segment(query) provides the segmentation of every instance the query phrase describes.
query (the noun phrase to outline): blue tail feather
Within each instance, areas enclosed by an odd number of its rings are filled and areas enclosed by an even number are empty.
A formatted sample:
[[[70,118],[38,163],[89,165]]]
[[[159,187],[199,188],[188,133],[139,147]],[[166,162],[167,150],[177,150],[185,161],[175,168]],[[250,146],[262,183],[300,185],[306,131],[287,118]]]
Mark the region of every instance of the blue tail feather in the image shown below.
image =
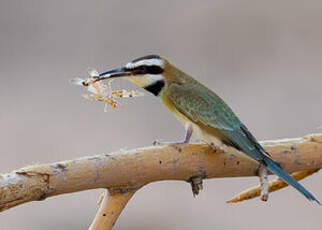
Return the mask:
[[[267,169],[279,177],[283,180],[288,184],[292,186],[305,196],[308,200],[317,202],[320,206],[322,204],[307,190],[298,182],[293,178],[276,163],[271,159],[269,157],[265,157],[264,160],[265,163],[267,167]]]

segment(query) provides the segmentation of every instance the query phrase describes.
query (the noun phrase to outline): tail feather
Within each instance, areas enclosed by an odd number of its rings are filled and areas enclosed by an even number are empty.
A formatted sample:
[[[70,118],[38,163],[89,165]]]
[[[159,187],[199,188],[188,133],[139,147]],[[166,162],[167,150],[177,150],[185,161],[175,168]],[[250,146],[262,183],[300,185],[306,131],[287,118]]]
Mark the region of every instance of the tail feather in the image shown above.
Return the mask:
[[[308,200],[317,202],[320,206],[322,204],[307,190],[298,182],[293,178],[276,163],[271,159],[269,157],[265,157],[264,161],[269,171],[270,171],[279,177],[283,180],[288,184],[292,186],[306,197]]]

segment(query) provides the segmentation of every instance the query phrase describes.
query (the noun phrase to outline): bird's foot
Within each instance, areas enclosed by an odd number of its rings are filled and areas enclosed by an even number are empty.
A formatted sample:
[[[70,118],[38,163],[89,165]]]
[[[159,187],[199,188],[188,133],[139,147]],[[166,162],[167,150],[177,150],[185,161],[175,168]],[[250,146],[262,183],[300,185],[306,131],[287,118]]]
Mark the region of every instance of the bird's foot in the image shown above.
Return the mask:
[[[269,186],[268,177],[268,173],[267,169],[265,165],[261,164],[258,171],[258,174],[260,178],[261,192],[261,200],[263,201],[267,201],[269,196]]]
[[[196,197],[199,193],[202,189],[203,191],[203,178],[199,176],[194,176],[196,177],[191,177],[189,181],[189,182],[191,185],[193,196]]]
[[[192,126],[188,124],[186,127],[186,132],[185,139],[181,141],[173,142],[162,142],[157,140],[153,142],[153,145],[171,145],[184,144],[188,144],[190,141],[192,135],[193,129],[192,131]]]
[[[174,145],[181,144],[185,144],[190,143],[185,140],[180,141],[166,142],[161,141],[157,140],[153,142],[154,147],[155,146],[160,145]]]

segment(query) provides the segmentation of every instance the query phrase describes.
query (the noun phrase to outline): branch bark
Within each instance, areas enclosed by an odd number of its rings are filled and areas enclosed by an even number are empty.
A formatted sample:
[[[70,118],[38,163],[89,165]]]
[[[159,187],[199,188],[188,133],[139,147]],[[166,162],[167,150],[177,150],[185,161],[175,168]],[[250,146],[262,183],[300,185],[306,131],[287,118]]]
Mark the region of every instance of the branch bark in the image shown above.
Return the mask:
[[[104,154],[55,163],[30,166],[4,174],[0,174],[0,211],[31,201],[43,200],[48,197],[90,189],[107,188],[113,194],[122,194],[134,191],[151,182],[163,180],[178,180],[187,181],[196,176],[206,178],[255,176],[259,165],[254,161],[219,150],[215,151],[207,145],[201,144],[191,144],[189,145],[157,146],[140,148],[127,151],[123,150],[110,154]],[[280,163],[283,168],[290,173],[303,170],[322,168],[322,134],[316,134],[301,138],[262,142],[263,146],[271,155],[273,159]]]
[[[241,202],[247,200],[252,199],[261,195],[261,186],[257,186],[250,188],[234,196],[231,200],[227,201],[227,203],[234,203]],[[276,179],[270,182],[269,181],[268,188],[269,192],[274,192],[279,190],[288,186],[289,185],[279,178],[276,178]],[[310,170],[305,170],[292,173],[291,175],[294,179],[298,181],[303,179],[313,174],[318,172],[320,169],[308,169]]]
[[[94,220],[89,229],[90,230],[107,230],[112,229],[116,221],[124,208],[136,191],[135,190],[123,193],[121,193],[109,194],[108,190],[106,190],[102,196],[101,200],[102,199],[99,203],[100,207],[96,215]]]

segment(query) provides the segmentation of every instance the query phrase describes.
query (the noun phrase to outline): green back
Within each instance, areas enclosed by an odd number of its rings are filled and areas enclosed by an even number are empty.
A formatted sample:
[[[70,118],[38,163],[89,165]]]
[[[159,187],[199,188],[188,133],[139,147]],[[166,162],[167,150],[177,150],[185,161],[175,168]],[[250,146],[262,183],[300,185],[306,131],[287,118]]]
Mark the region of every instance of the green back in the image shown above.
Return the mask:
[[[171,83],[168,87],[167,91],[167,95],[176,108],[193,122],[206,128],[214,135],[222,140],[226,144],[231,146],[245,153],[256,160],[261,161],[265,155],[268,155],[262,147],[246,127],[238,118],[231,109],[219,96],[209,89],[193,79],[189,77],[184,84]]]

